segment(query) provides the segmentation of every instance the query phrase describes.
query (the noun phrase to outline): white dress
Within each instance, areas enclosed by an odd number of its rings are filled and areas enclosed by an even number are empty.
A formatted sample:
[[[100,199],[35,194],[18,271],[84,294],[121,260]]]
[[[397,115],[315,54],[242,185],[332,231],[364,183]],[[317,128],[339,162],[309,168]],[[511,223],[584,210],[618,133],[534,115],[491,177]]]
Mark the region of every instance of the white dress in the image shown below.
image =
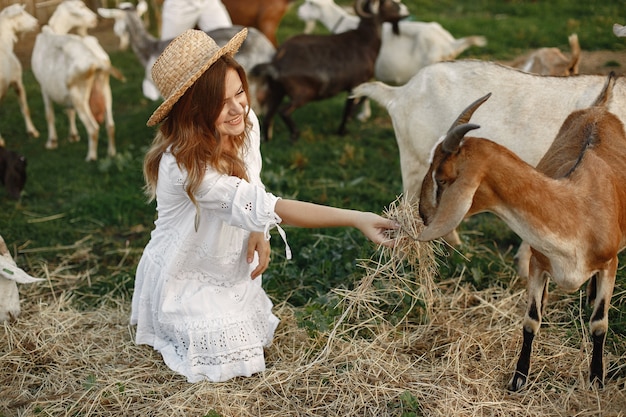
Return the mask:
[[[266,192],[260,178],[261,162],[258,119],[250,112],[254,125],[244,157],[250,182],[218,173],[209,167],[196,197],[201,210],[197,232],[194,226],[196,209],[184,191],[186,173],[180,169],[171,153],[165,153],[161,159],[156,193],[158,219],[137,268],[131,315],[131,324],[137,324],[136,343],[150,345],[161,353],[166,364],[173,370],[185,376],[190,383],[205,379],[217,382],[240,376],[249,376],[265,369],[264,346],[270,345],[279,320],[271,311],[273,305],[261,286],[261,276],[252,281],[250,274],[258,263],[257,257],[251,265],[246,260],[247,241],[250,231],[264,231],[269,240],[269,229],[282,221],[273,210],[278,198]]]

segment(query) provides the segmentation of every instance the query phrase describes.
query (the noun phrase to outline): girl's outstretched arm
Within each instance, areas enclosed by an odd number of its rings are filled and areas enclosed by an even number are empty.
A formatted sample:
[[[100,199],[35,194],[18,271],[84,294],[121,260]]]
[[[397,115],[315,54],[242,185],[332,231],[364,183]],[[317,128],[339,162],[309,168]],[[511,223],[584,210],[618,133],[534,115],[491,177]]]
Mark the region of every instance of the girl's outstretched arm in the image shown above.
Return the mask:
[[[384,232],[391,229],[396,229],[399,227],[396,222],[373,213],[339,208],[294,200],[283,199],[279,199],[276,204],[275,209],[276,213],[280,216],[284,224],[301,227],[308,228],[343,227],[356,227],[368,238],[377,244],[382,244],[386,246],[393,246],[394,241],[387,236]]]

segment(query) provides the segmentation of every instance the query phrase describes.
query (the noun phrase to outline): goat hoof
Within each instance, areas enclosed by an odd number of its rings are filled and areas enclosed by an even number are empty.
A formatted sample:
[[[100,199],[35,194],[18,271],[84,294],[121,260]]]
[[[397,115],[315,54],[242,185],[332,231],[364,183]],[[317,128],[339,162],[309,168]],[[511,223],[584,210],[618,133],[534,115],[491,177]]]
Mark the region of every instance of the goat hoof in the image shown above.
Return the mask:
[[[80,136],[78,135],[70,135],[68,139],[70,143],[75,142],[79,142],[80,140]]]
[[[525,385],[527,380],[527,376],[520,373],[520,372],[516,371],[513,376],[507,387],[509,391],[516,392],[517,392],[522,389]]]
[[[592,374],[590,376],[590,388],[593,389],[593,388],[600,389],[604,388],[604,383],[602,375],[598,375]]]
[[[46,143],[45,148],[50,150],[55,149],[57,149],[58,145],[58,143],[56,139],[52,140],[48,140]]]

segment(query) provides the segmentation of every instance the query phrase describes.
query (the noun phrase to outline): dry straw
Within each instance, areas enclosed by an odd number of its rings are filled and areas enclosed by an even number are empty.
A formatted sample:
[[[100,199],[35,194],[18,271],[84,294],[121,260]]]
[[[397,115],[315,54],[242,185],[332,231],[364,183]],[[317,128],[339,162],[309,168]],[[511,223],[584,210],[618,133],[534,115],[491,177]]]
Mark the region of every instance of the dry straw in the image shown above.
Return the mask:
[[[57,256],[60,266],[48,266],[37,271],[48,278],[49,284],[21,286],[23,314],[16,323],[5,324],[0,342],[0,415],[7,416],[313,416],[605,416],[626,416],[626,341],[620,338],[606,346],[609,377],[603,390],[588,389],[587,382],[590,347],[582,296],[555,293],[536,343],[528,389],[514,395],[504,389],[514,365],[521,342],[521,320],[525,305],[525,289],[514,280],[509,288],[492,287],[481,291],[472,290],[460,276],[437,282],[435,260],[443,246],[420,243],[415,240],[420,228],[414,206],[399,198],[385,213],[402,224],[395,249],[378,249],[371,258],[362,262],[363,276],[352,290],[335,291],[342,314],[330,331],[312,335],[297,325],[296,309],[278,300],[275,312],[281,319],[273,345],[266,351],[267,370],[250,378],[239,378],[220,384],[206,382],[191,384],[169,370],[151,348],[133,344],[133,328],[128,325],[129,301],[109,298],[100,307],[80,312],[72,301],[72,287],[87,280],[90,273],[81,261],[90,255],[88,245]],[[618,291],[613,299],[620,303],[626,295]]]

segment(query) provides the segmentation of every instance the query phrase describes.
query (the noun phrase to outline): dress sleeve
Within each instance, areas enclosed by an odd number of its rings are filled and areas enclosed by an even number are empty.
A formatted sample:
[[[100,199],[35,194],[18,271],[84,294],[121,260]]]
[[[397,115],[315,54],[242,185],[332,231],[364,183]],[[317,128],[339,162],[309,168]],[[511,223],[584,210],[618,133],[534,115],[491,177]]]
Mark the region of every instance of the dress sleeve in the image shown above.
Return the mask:
[[[253,185],[246,181],[237,177],[219,174],[209,169],[201,185],[196,194],[196,198],[201,209],[211,211],[203,215],[214,215],[230,225],[250,231],[264,231],[269,237],[269,229],[279,224],[283,220],[273,211],[278,197],[264,190],[263,186]]]

